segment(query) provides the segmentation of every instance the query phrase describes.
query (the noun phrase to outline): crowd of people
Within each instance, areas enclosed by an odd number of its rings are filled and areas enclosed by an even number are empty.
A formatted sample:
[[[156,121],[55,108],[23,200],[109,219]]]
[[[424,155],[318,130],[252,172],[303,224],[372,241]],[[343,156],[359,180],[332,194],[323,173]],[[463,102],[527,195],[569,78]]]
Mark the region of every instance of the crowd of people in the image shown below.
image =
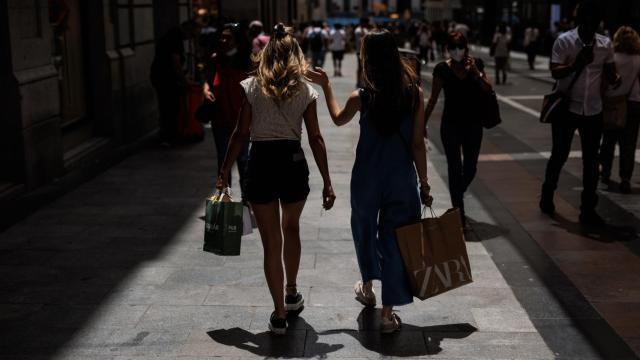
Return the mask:
[[[252,208],[264,247],[264,270],[275,308],[267,324],[273,333],[286,333],[288,315],[300,313],[305,303],[296,283],[300,257],[300,217],[310,192],[309,169],[301,144],[303,124],[324,184],[321,196],[324,208],[330,210],[336,198],[331,181],[330,166],[317,115],[319,93],[308,82],[321,86],[332,121],[338,126],[346,125],[360,112],[360,134],[351,181],[351,226],[362,279],[354,285],[356,299],[367,307],[377,304],[372,281],[382,281],[382,331],[388,333],[400,330],[401,322],[393,307],[410,303],[412,299],[393,229],[421,218],[420,207],[431,205],[425,144],[426,128],[442,91],[445,95],[440,133],[447,161],[451,204],[461,210],[462,225],[466,227],[464,196],[475,176],[483,135],[482,122],[477,119],[485,115],[486,100],[493,92],[493,84],[506,84],[512,31],[505,23],[497,27],[491,47],[496,73],[495,82],[490,81],[483,61],[470,55],[471,30],[465,24],[429,24],[417,21],[409,26],[394,21],[376,26],[363,18],[357,26],[328,25],[318,22],[290,28],[281,23],[267,33],[260,22],[225,24],[200,39],[202,90],[210,111],[202,113],[211,123],[218,156],[218,190],[229,186],[233,163],[238,164],[243,201]],[[551,124],[553,143],[538,207],[549,216],[555,214],[554,193],[576,129],[581,137],[584,173],[580,223],[602,226],[606,222],[596,213],[598,177],[608,183],[615,144],[621,144],[621,191],[629,192],[640,117],[640,36],[628,26],[618,30],[612,41],[601,33],[601,12],[593,0],[583,0],[577,11],[576,27],[558,35],[551,53],[551,72],[569,101],[564,120]],[[184,63],[182,40],[196,35],[193,23],[186,23],[158,45],[153,77],[164,71],[164,80],[154,79],[160,102],[180,92],[186,81],[180,66]],[[324,65],[328,51],[332,56],[334,77],[342,76],[341,63],[346,52],[355,50],[358,60],[358,86],[339,107]],[[417,70],[400,55],[399,47],[415,49],[424,62],[436,61],[427,105]],[[533,68],[541,34],[533,24],[525,29],[523,43]],[[629,108],[623,127],[604,128],[603,115],[613,106]],[[161,126],[166,126],[176,109],[161,103]],[[171,140],[166,127],[161,134],[165,140]]]

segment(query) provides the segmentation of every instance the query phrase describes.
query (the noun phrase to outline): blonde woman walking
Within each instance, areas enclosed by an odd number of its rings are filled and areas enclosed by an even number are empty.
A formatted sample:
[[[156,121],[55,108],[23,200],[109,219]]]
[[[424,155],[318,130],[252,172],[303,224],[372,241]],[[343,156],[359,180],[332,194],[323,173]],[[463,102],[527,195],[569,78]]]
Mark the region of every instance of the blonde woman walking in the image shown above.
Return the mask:
[[[324,182],[322,197],[324,209],[331,209],[335,199],[328,168],[326,149],[318,124],[316,104],[318,93],[303,79],[308,67],[303,53],[290,28],[278,23],[271,39],[260,54],[258,66],[255,75],[241,82],[245,94],[237,125],[232,136],[216,188],[221,189],[227,186],[229,173],[246,140],[250,137],[251,145],[245,197],[250,204],[255,215],[264,249],[264,271],[275,309],[270,318],[268,328],[275,334],[285,334],[287,327],[286,315],[298,315],[303,308],[304,300],[301,294],[297,291],[296,282],[301,252],[299,222],[309,191],[309,170],[301,144],[302,124],[304,120],[310,145]],[[284,283],[286,274],[286,297]]]

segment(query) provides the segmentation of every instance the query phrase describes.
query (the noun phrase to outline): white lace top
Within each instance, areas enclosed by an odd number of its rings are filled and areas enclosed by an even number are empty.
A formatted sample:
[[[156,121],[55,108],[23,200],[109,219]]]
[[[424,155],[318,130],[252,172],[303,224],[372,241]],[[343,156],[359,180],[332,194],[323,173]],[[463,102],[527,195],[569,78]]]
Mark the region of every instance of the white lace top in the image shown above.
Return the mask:
[[[255,77],[249,77],[240,83],[252,108],[251,141],[286,140],[301,140],[302,127],[303,117],[302,116],[308,105],[318,98],[319,94],[311,85],[303,81],[300,83],[301,89],[297,95],[279,105],[271,98],[264,93]]]

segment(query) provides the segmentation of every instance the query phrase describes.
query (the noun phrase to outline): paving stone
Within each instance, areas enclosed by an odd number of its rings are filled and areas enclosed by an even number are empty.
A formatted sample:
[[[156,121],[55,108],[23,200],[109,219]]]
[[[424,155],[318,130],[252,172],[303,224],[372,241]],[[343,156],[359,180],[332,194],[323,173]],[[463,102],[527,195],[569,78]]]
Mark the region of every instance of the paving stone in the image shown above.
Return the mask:
[[[496,333],[479,331],[470,333],[450,333],[424,332],[425,340],[430,353],[429,357],[438,359],[445,358],[499,359],[556,359],[555,355],[549,351],[543,339],[536,333]]]
[[[153,329],[194,328],[204,329],[213,328],[226,328],[237,327],[245,329],[249,328],[255,312],[254,307],[236,306],[197,306],[151,305],[147,312],[143,315],[137,325],[142,328]]]
[[[249,306],[272,306],[273,302],[271,299],[268,288],[264,285],[260,286],[241,286],[236,285],[232,286],[212,286],[208,296],[204,301],[204,305],[226,305]],[[309,297],[309,287],[298,286],[298,291],[306,297]]]
[[[529,319],[526,312],[520,309],[488,308],[476,309],[470,309],[481,331],[496,332],[536,332],[535,328]]]
[[[97,306],[48,305],[46,305],[40,308],[29,320],[32,324],[36,324],[44,327],[61,328],[80,328],[84,326],[91,329],[108,328],[133,327],[147,310],[149,305],[121,305],[101,304]]]
[[[142,285],[131,288],[116,291],[110,294],[110,301],[121,304],[140,305],[148,304],[149,305],[155,304],[168,305],[201,305],[211,289],[207,285],[166,283],[162,285]]]

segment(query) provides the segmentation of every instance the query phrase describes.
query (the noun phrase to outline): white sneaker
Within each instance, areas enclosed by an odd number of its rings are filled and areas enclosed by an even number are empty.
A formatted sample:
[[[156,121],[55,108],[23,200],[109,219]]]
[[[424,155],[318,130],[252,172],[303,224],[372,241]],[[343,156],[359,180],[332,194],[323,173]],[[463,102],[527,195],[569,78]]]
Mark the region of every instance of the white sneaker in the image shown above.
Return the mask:
[[[382,317],[381,324],[381,332],[387,334],[395,332],[400,330],[402,324],[401,320],[397,314],[396,313],[392,313],[391,319],[385,318],[387,317]]]
[[[367,307],[374,307],[376,304],[376,300],[375,293],[372,287],[370,291],[365,289],[363,282],[360,279],[354,286],[354,291],[356,295],[355,299],[363,305]]]

